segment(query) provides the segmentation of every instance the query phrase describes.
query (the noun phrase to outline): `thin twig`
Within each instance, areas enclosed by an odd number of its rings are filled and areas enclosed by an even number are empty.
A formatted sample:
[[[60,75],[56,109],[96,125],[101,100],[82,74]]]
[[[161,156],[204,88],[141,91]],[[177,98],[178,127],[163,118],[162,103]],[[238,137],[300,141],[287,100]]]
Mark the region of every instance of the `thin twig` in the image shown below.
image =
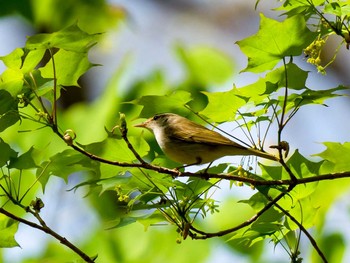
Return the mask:
[[[128,139],[127,134],[128,131],[126,123],[124,119],[123,119],[120,127],[119,128],[123,139],[126,143],[129,149],[134,155],[138,161],[142,164],[146,164],[146,163],[134,148]]]
[[[52,121],[53,129],[56,130],[57,128],[57,76],[55,63],[54,56],[52,49],[48,49],[51,57],[53,70],[53,79],[54,83],[53,88],[53,96],[52,115]]]
[[[188,106],[186,104],[185,107],[202,120],[215,129],[228,136],[242,144],[248,147],[250,147],[252,146],[242,140],[227,132],[223,130],[217,126],[214,125],[201,116],[198,112],[196,112]],[[246,137],[248,137],[245,133],[244,129],[243,131]],[[236,123],[240,124],[236,121]]]
[[[287,66],[286,62],[285,57],[283,57],[283,61],[285,78],[285,86],[284,99],[282,109],[281,117],[279,122],[278,135],[278,145],[280,146],[282,141],[282,132],[285,126],[284,120],[286,112],[287,103],[288,97],[288,77]],[[289,175],[291,179],[294,183],[298,180],[297,179],[291,171],[290,169],[285,162],[283,158],[282,147],[280,147],[278,149],[280,162]]]
[[[238,110],[237,112],[238,112],[242,119],[247,130],[248,134],[247,135],[245,131],[240,124],[239,128],[240,127],[242,132],[244,133],[246,137],[250,142],[253,146],[253,147],[257,147],[255,145],[254,139],[250,131],[249,130],[248,125],[245,118],[243,114]]]

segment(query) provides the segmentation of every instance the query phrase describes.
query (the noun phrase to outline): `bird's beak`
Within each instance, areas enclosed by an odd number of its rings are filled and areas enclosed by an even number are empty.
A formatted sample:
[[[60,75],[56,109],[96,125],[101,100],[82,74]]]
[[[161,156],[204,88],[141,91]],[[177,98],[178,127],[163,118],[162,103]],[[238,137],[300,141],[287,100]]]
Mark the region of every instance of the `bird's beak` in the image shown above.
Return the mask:
[[[138,127],[145,128],[146,126],[145,122],[142,123],[134,125],[134,127]]]
[[[134,127],[136,127],[147,128],[148,124],[150,120],[150,119],[146,120],[145,122],[138,124],[134,125]]]

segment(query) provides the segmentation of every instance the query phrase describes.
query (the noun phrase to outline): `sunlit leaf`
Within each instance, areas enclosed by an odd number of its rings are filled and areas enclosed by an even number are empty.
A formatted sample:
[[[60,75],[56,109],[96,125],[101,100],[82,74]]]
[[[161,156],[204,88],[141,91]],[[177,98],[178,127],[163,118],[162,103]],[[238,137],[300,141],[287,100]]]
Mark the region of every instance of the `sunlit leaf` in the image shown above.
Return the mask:
[[[315,155],[320,157],[327,161],[322,167],[323,172],[329,172],[333,173],[338,172],[349,171],[350,169],[350,142],[341,143],[335,142],[325,142],[323,143],[326,147],[326,150],[320,153]]]
[[[340,3],[336,2],[333,2],[326,4],[324,8],[324,11],[325,13],[335,15],[341,17],[342,15],[342,9],[340,5]]]
[[[326,1],[324,0],[312,0],[312,5],[310,5],[310,1],[308,0],[285,0],[283,4],[283,5],[275,9],[278,10],[287,11],[285,14],[289,16],[289,17],[297,15],[303,15],[307,18],[308,18],[315,13],[315,7],[321,5]]]
[[[28,51],[22,59],[24,60],[22,65],[21,68],[21,69],[23,73],[27,73],[33,71],[39,64],[43,58],[44,54],[45,54],[45,50],[41,49],[37,50],[34,50]]]
[[[20,69],[23,73],[27,73],[31,71],[37,67],[39,63],[43,58],[45,51],[46,50],[26,50],[22,48],[17,48],[14,50],[9,54],[5,56],[0,57],[0,58],[7,67],[13,69]]]
[[[5,56],[1,56],[0,59],[1,60],[2,60],[6,67],[15,69],[19,69],[21,67],[22,63],[22,57],[24,54],[24,52],[22,48],[16,48],[9,54]]]
[[[308,76],[308,72],[303,70],[300,68],[295,64],[291,62],[285,65],[285,67],[283,66],[274,70],[270,72],[266,75],[265,80],[268,83],[276,84],[276,88],[289,87],[287,88],[299,90],[304,89],[305,89],[305,84]],[[269,94],[273,92],[277,91],[277,89],[267,89],[265,93]],[[266,87],[271,87],[271,85],[269,86]]]
[[[8,92],[16,99],[17,95],[21,93],[23,88],[23,74],[20,69],[7,68],[1,75],[0,78],[0,90],[5,90]]]
[[[322,161],[318,162],[313,162],[307,159],[303,156],[300,154],[298,150],[297,149],[289,159],[288,158],[287,164],[290,168],[296,177],[300,178],[304,178],[312,176],[319,175],[320,168],[323,162]]]
[[[58,48],[63,49],[67,51],[81,52],[85,52],[93,46],[96,42],[98,34],[89,34],[83,31],[76,25],[73,25],[53,33],[49,33],[37,34],[28,38],[25,47],[31,50],[41,49],[45,49]],[[71,62],[73,61],[68,59],[67,61]],[[67,66],[68,63],[64,64]]]
[[[56,75],[54,75],[52,59],[42,68],[40,68],[41,74],[44,78],[52,79],[56,76],[58,85],[67,86],[78,86],[78,80],[80,77],[82,75],[94,65],[90,62],[87,56],[87,53],[79,52],[67,51],[63,49],[54,54],[55,69]],[[69,63],[66,62],[69,61]]]
[[[340,86],[334,88],[323,90],[314,90],[308,89],[306,90],[300,95],[302,100],[300,105],[313,104],[320,104],[325,106],[324,101],[330,98],[338,97],[343,95],[337,94],[334,92],[350,89],[347,87],[342,85],[338,85]]]
[[[19,246],[19,245],[15,239],[15,235],[18,229],[19,222],[13,220],[2,214],[0,214],[0,248],[9,248]]]
[[[90,152],[96,154],[112,161],[127,162],[131,162],[136,160],[136,158],[129,148],[124,140],[120,138],[112,138],[112,137],[100,142],[95,143],[85,146],[85,149]],[[146,156],[149,150],[149,147],[147,143],[143,138],[131,136],[128,138],[131,144],[139,155],[142,156]]]
[[[239,89],[234,88],[229,91],[223,92],[203,92],[208,98],[209,103],[205,109],[200,112],[211,120],[219,123],[227,121],[234,120],[237,110],[242,106],[246,104],[247,100],[241,97],[239,93]]]
[[[316,36],[316,33],[311,32],[306,26],[305,20],[303,16],[294,16],[281,22],[268,18],[263,15],[261,15],[260,27],[258,33],[243,40],[237,42],[237,43],[248,58],[248,65],[244,71],[257,72],[262,72],[274,68],[278,62],[279,62],[285,57],[301,55],[304,48],[308,46],[313,41]]]
[[[259,163],[259,165],[262,170],[262,174],[263,178],[267,179],[271,179],[271,178],[275,180],[287,179],[288,177],[288,176],[284,171],[282,167],[283,166],[270,166]]]
[[[184,106],[185,105],[192,100],[191,95],[189,92],[179,90],[163,96],[155,95],[144,96],[137,100],[132,101],[131,103],[143,106],[142,110],[139,117],[148,118],[156,114],[160,113],[171,112],[184,113],[188,113]]]
[[[297,200],[287,196],[278,203],[301,224],[307,229],[313,227],[315,224],[316,220],[319,215],[318,214],[319,207],[316,207],[312,198],[305,198],[301,200]],[[290,218],[286,216],[285,226],[290,230],[296,230],[300,227]]]

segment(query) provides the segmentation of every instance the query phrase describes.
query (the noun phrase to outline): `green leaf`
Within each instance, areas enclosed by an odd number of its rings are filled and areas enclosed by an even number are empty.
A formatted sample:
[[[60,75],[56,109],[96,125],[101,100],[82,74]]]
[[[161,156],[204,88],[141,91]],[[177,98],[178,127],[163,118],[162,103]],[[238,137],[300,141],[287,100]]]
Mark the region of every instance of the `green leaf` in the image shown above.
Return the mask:
[[[45,51],[44,49],[40,50],[26,50],[22,48],[17,48],[9,54],[5,56],[0,57],[0,61],[1,59],[7,67],[13,69],[21,69],[22,73],[27,73],[31,71],[37,67],[39,63],[43,58]]]
[[[38,50],[34,50],[28,51],[26,55],[21,59],[24,60],[23,64],[21,67],[21,69],[23,73],[27,73],[33,71],[39,64],[42,60],[45,53],[45,51],[44,49],[40,49]]]
[[[268,202],[268,200],[264,194],[263,196],[263,194],[259,192],[253,195],[247,200],[242,200],[238,202],[243,203],[245,203],[252,207],[253,208],[255,212],[259,212]]]
[[[318,213],[319,207],[316,207],[314,203],[313,196],[300,200],[294,199],[296,198],[287,197],[283,200],[279,201],[279,204],[286,210],[299,222],[307,229],[312,227],[315,225],[315,221],[317,220],[319,215]],[[285,222],[285,226],[290,230],[296,230],[300,227],[292,221],[288,216]]]
[[[269,217],[265,218],[272,221],[261,221],[259,220],[255,222],[251,225],[251,230],[260,233],[261,236],[267,235],[271,235],[277,231],[279,231],[281,228],[281,223],[279,222],[275,222]],[[277,211],[273,211],[278,217],[278,219],[281,219],[283,215],[282,213],[278,213]],[[268,215],[269,211],[268,209],[268,211],[264,213],[264,215]],[[259,219],[262,218],[261,216]]]
[[[101,142],[93,143],[84,147],[87,151],[103,157],[110,160],[114,161],[125,162],[131,162],[136,160],[136,158],[129,148],[124,140],[117,137],[108,138]],[[143,138],[132,136],[128,137],[129,141],[136,151],[141,157],[147,155],[150,148],[147,143]]]
[[[9,248],[19,246],[15,239],[15,235],[18,229],[19,222],[13,220],[2,214],[0,214],[0,247],[3,248]]]
[[[315,90],[307,89],[300,95],[302,99],[301,104],[301,105],[312,104],[320,104],[326,106],[323,102],[327,99],[342,96],[344,96],[339,94],[334,94],[334,92],[342,90],[346,90],[350,88],[347,87],[342,85],[338,85],[340,86],[334,88],[323,90]]]
[[[255,104],[258,104],[262,102],[267,96],[268,95],[264,95],[266,92],[267,88],[267,84],[265,79],[264,78],[260,78],[254,83],[244,86],[237,89],[237,95],[243,98],[248,99],[251,101],[255,102]]]
[[[83,31],[76,25],[72,25],[59,31],[52,33],[37,34],[28,38],[25,47],[31,50],[57,48],[67,50],[65,51],[81,52],[83,53],[88,51],[96,42],[98,34],[89,34]],[[65,66],[67,66],[73,61],[69,59],[65,61],[70,63],[64,63]]]
[[[280,62],[284,57],[295,56],[302,54],[303,49],[309,45],[314,39],[316,37],[316,33],[311,32],[306,26],[304,17],[300,15],[291,17],[281,22],[268,18],[261,14],[261,21],[258,33],[243,40],[237,42],[243,52],[248,58],[248,65],[244,71],[256,72],[256,73],[265,71],[274,68],[278,62]]]
[[[346,142],[343,144],[335,142],[326,142],[322,143],[326,146],[326,150],[318,154],[313,155],[318,156],[322,158],[326,161],[322,167],[322,171],[326,173],[326,172],[330,172],[331,173],[349,171],[350,169],[350,142]]]
[[[292,171],[296,177],[300,178],[304,178],[312,176],[319,175],[320,168],[323,162],[324,161],[317,162],[313,162],[307,159],[303,156],[300,154],[298,150],[296,150],[286,163]]]
[[[247,100],[239,96],[239,91],[236,87],[230,90],[225,92],[203,92],[208,98],[208,103],[205,109],[200,113],[209,118],[213,121],[219,123],[227,121],[234,120],[237,110],[241,107],[246,104]]]
[[[87,53],[74,52],[61,49],[56,53],[54,55],[54,59],[56,72],[57,84],[64,86],[78,86],[78,80],[80,77],[82,75],[94,65],[88,60]],[[39,68],[43,78],[54,79],[53,63],[52,65],[53,60],[51,59],[43,68]]]
[[[284,10],[288,11],[286,13],[289,17],[297,15],[304,15],[308,19],[311,15],[315,14],[315,7],[319,6],[324,4],[325,0],[312,0],[312,5],[310,4],[310,0],[285,0],[283,5],[275,10]]]
[[[0,132],[4,131],[7,128],[13,125],[19,121],[20,119],[19,113],[16,111],[10,111],[4,114],[5,115],[0,116]]]
[[[32,146],[27,152],[23,154],[16,158],[11,158],[10,161],[9,168],[15,168],[20,170],[25,169],[37,168],[39,167],[35,162],[32,155],[33,155],[33,152],[35,156],[35,151],[36,151]]]
[[[22,48],[16,48],[9,54],[5,56],[1,56],[0,59],[1,60],[2,60],[6,67],[14,69],[20,69],[20,68],[22,65],[22,57],[24,54],[24,52]]]
[[[141,223],[144,227],[145,231],[147,231],[150,226],[158,224],[166,221],[164,214],[163,214],[158,210],[155,211],[155,212],[147,216],[138,218],[137,221],[137,222]]]
[[[14,151],[8,144],[4,142],[2,138],[0,138],[0,167],[2,167],[6,164],[7,164],[11,157],[12,158],[16,158],[18,154],[18,152]]]
[[[290,61],[285,67],[283,66],[276,69],[267,74],[264,78],[260,78],[254,83],[238,88],[233,88],[230,92],[212,93],[205,93],[208,97],[209,103],[206,109],[206,114],[202,113],[207,116],[218,115],[226,116],[228,120],[232,119],[231,108],[236,112],[241,106],[249,107],[248,102],[252,102],[254,114],[253,117],[260,116],[266,113],[265,108],[261,110],[260,115],[257,111],[256,105],[265,105],[269,95],[286,86],[286,74],[288,79],[287,82],[288,88],[299,90],[306,88],[305,84],[308,74],[308,72],[301,69],[295,64]],[[297,102],[294,103],[289,105],[297,106]],[[222,111],[218,112],[223,106],[224,108]],[[300,97],[299,98],[298,105],[300,105]],[[297,93],[295,96],[300,96]],[[289,96],[294,96],[293,94]],[[261,119],[257,121],[264,120]],[[265,120],[267,120],[265,116]]]
[[[320,168],[323,162],[322,161],[318,162],[313,162],[307,159],[303,156],[296,150],[286,163],[290,168],[294,175],[298,178],[304,178],[312,176],[319,175],[320,173]],[[262,177],[265,179],[269,179],[271,178],[275,180],[290,179],[289,174],[280,166],[269,166],[259,163],[259,165],[262,171]]]
[[[23,73],[18,69],[8,68],[1,74],[0,81],[0,90],[5,90],[8,92],[16,99],[17,95],[21,93],[23,88]]]
[[[328,106],[325,104],[325,100],[336,97],[343,96],[342,94],[336,94],[335,92],[346,89],[348,89],[348,88],[341,85],[338,86],[338,87],[330,89],[324,90],[312,90],[308,88],[305,87],[303,92],[299,94],[297,93],[290,94],[287,99],[286,112],[305,105],[317,105]],[[284,96],[280,96],[278,100],[280,102],[284,101]]]
[[[130,181],[131,180],[131,176],[129,175],[119,175],[109,178],[100,180],[97,184],[102,186],[101,194],[106,191],[109,190],[113,190],[117,187],[119,186],[124,188],[123,184],[124,185],[127,185]]]
[[[284,177],[288,176],[284,173],[283,174],[284,169],[282,169],[282,166],[270,166],[259,163],[259,167],[261,168],[262,172],[262,177],[267,180],[273,178],[271,179],[275,180],[288,179],[286,178],[282,178],[282,176]]]
[[[310,6],[310,0],[285,0],[283,5],[287,10],[291,8],[294,8],[300,6]],[[317,6],[321,5],[326,1],[324,0],[312,0],[312,4],[315,6]]]
[[[70,175],[76,172],[82,172],[84,171],[91,172],[96,175],[100,174],[99,173],[99,163],[98,163],[83,155],[71,149],[64,150],[66,151],[58,153],[51,157],[50,157],[49,161],[46,161],[41,164],[41,168],[37,169],[36,175],[42,185],[44,191],[46,184],[51,176],[56,176],[62,178],[67,182]]]
[[[233,64],[231,60],[228,55],[224,54],[220,51],[213,48],[207,47],[197,47],[189,49],[185,49],[179,45],[177,48],[177,53],[182,60],[186,68],[190,78],[191,82],[203,87],[210,85],[223,83],[229,79],[233,74]]]
[[[12,97],[10,93],[5,90],[0,90],[0,132],[4,131],[7,128],[11,126],[21,119],[20,118],[17,104],[18,104],[17,100]]]
[[[53,94],[54,80],[52,79],[47,79],[42,77],[41,72],[37,69],[35,69],[30,72],[30,74],[25,74],[25,82],[27,83],[33,83],[31,87],[27,87],[23,89],[23,93],[21,94],[21,98],[23,94],[23,98],[24,97],[26,101],[30,101],[37,97],[43,97],[47,99],[48,101],[52,103],[54,98]],[[61,93],[57,93],[57,99],[59,98],[60,94]],[[33,82],[35,79],[34,83]]]
[[[143,106],[143,108],[139,116],[139,117],[144,118],[148,118],[155,115],[155,114],[169,112],[188,114],[188,110],[185,109],[184,105],[185,105],[192,100],[191,95],[189,92],[179,90],[163,96],[158,96],[154,95],[144,96],[139,99],[133,101],[130,103]]]
[[[340,4],[337,2],[331,2],[333,3],[329,3],[325,5],[324,10],[325,13],[330,14],[341,17],[342,16],[342,12]]]
[[[266,75],[265,80],[268,84],[268,82],[275,84],[276,84],[276,88],[279,88],[286,87],[286,82],[287,84],[289,89],[293,89],[298,90],[305,89],[305,84],[308,76],[308,72],[301,69],[295,64],[291,62],[285,65],[287,66],[285,67],[283,66],[272,71]],[[269,90],[267,93],[269,94],[275,91],[277,91],[277,89],[273,90]],[[286,80],[286,75],[287,77],[287,83]]]

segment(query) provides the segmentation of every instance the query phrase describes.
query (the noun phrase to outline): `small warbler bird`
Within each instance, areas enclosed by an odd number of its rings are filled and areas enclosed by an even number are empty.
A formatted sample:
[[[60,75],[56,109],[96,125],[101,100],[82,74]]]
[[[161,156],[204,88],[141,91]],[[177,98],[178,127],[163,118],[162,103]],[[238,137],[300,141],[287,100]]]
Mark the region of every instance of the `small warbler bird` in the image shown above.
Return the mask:
[[[224,156],[241,155],[245,156],[250,155],[257,156],[268,159],[278,161],[278,158],[268,153],[251,148],[246,147],[234,142],[218,133],[176,114],[170,113],[166,113],[162,114],[158,114],[142,123],[134,126],[145,128],[153,132],[157,142],[164,153],[172,160],[182,164],[191,165],[210,163],[219,158]]]

